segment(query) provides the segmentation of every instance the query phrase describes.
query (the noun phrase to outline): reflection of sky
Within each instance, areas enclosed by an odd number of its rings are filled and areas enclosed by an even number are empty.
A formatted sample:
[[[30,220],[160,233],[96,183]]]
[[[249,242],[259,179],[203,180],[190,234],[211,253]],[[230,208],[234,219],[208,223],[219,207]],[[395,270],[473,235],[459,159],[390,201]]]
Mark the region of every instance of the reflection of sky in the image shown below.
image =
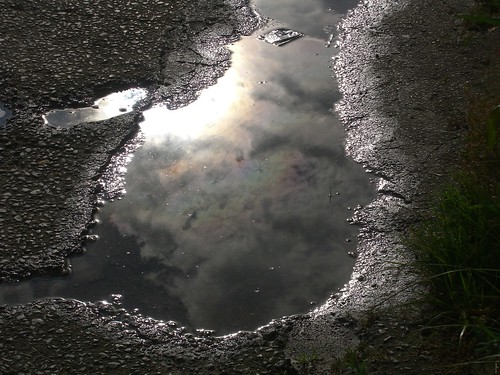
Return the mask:
[[[11,113],[8,109],[4,107],[2,103],[0,103],[0,125],[4,125]]]
[[[131,89],[111,94],[96,101],[92,107],[88,108],[82,108],[71,110],[53,110],[43,116],[45,122],[50,125],[56,127],[61,127],[66,128],[84,122],[89,122],[105,120],[119,115],[125,113],[131,112],[134,104],[146,96],[146,91],[142,89]]]
[[[122,232],[141,239],[141,258],[158,260],[165,268],[147,275],[153,283],[182,301],[192,325],[218,329],[236,316],[240,325],[250,328],[271,318],[306,310],[309,300],[322,301],[347,279],[353,263],[347,255],[346,239],[354,235],[353,229],[344,223],[350,212],[345,208],[366,199],[369,188],[365,174],[343,156],[341,127],[328,109],[339,94],[332,90],[333,83],[328,70],[329,52],[322,41],[306,38],[290,43],[286,48],[277,48],[252,38],[234,46],[233,68],[213,87],[205,91],[198,100],[187,108],[174,111],[157,109],[145,114],[146,120],[142,127],[146,137],[146,145],[137,152],[129,169],[126,196],[116,206],[109,218]],[[328,196],[330,188],[339,194],[330,205]],[[171,266],[179,274],[172,277]],[[253,53],[242,55],[243,50]]]
[[[241,329],[253,329],[273,318],[308,311],[311,301],[321,303],[348,279],[354,261],[346,253],[354,250],[356,230],[345,222],[352,212],[346,208],[368,202],[373,191],[362,168],[345,158],[342,146],[343,134],[341,126],[329,110],[339,96],[328,68],[331,50],[324,47],[324,39],[302,38],[283,47],[275,47],[250,36],[233,46],[232,66],[216,85],[204,91],[198,100],[186,107],[173,111],[158,106],[145,113],[145,122],[140,125],[147,141],[135,154],[128,168],[126,185],[127,193],[122,199],[106,205],[99,215],[102,222],[95,230],[101,239],[89,245],[87,254],[72,260],[74,271],[68,280],[36,281],[21,284],[4,292],[0,302],[24,301],[48,295],[94,300],[105,298],[111,293],[125,294],[125,304],[155,317],[178,320],[191,326],[215,329],[221,334]]]
[[[261,14],[285,24],[291,28],[304,33],[308,36],[325,40],[325,35],[335,31],[334,25],[338,23],[343,15],[351,8],[356,5],[357,1],[349,0],[309,0],[305,1],[277,0],[255,0],[253,2]]]

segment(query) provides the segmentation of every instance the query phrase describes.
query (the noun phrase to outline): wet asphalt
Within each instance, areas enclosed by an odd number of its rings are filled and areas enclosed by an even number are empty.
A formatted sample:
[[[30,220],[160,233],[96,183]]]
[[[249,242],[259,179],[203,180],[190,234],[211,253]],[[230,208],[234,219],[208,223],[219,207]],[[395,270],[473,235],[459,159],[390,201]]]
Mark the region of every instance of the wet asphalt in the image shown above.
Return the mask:
[[[420,1],[407,0],[395,2],[370,0],[356,9],[342,24],[342,52],[333,64],[344,98],[337,109],[347,129],[346,152],[377,176],[378,199],[355,215],[353,221],[362,226],[354,275],[346,290],[311,314],[280,319],[256,332],[245,332],[219,339],[204,331],[192,336],[173,323],[157,324],[149,318],[122,309],[119,303],[104,305],[62,300],[47,300],[20,306],[0,306],[0,372],[8,374],[154,374],[258,374],[333,373],[332,362],[363,341],[382,350],[377,362],[368,363],[370,373],[397,374],[436,373],[431,354],[422,349],[419,335],[412,335],[422,320],[420,311],[396,309],[418,292],[417,278],[390,262],[407,262],[412,256],[401,241],[419,211],[426,209],[430,192],[444,182],[457,161],[464,132],[466,95],[464,89],[480,79],[482,72],[491,62],[488,52],[499,32],[486,36],[464,30],[455,15],[469,9],[472,3],[466,0]],[[130,145],[136,133],[141,111],[154,97],[143,102],[134,112],[113,119],[63,130],[44,126],[40,115],[48,109],[88,105],[97,97],[123,87],[166,85],[157,95],[174,107],[194,99],[198,89],[212,83],[229,64],[229,55],[220,47],[255,28],[257,20],[246,5],[236,1],[69,1],[0,1],[0,99],[14,114],[0,132],[0,278],[4,283],[36,275],[59,275],[68,272],[66,256],[81,251],[86,229],[97,206],[98,181],[113,154]],[[200,48],[193,56],[191,45]]]

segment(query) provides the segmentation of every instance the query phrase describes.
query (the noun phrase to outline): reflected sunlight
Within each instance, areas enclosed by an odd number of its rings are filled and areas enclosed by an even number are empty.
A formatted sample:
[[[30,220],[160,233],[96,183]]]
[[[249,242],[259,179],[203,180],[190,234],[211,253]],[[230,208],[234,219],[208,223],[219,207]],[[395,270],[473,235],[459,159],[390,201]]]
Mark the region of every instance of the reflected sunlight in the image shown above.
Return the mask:
[[[98,109],[103,112],[101,114],[107,118],[113,117],[119,114],[129,112],[131,111],[133,106],[140,100],[145,98],[147,94],[146,90],[138,88],[129,89],[111,94],[96,101],[93,108]]]
[[[92,107],[74,109],[52,110],[42,116],[45,124],[55,127],[68,128],[80,123],[87,122],[102,121],[132,111],[135,104],[146,97],[147,93],[146,89],[136,88],[113,93],[95,101]]]
[[[185,140],[193,140],[212,135],[216,131],[214,127],[221,118],[248,111],[252,103],[244,102],[244,89],[241,76],[238,69],[230,68],[224,77],[220,78],[216,84],[202,91],[198,99],[189,105],[170,111],[165,104],[156,105],[144,112],[144,120],[140,125],[143,133],[148,141],[161,143],[165,136],[171,136]]]

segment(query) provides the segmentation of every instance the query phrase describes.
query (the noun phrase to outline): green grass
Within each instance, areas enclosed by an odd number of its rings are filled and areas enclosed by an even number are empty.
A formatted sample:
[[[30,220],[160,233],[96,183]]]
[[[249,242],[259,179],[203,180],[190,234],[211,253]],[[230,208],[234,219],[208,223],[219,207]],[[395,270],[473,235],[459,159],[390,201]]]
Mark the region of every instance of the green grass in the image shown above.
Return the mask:
[[[473,13],[469,14],[465,14],[459,15],[459,19],[460,18],[469,23],[470,26],[483,27],[489,28],[494,27],[500,26],[500,0],[481,0],[477,1],[477,5]]]
[[[468,135],[460,174],[456,174],[453,182],[448,185],[437,195],[429,212],[412,232],[408,243],[418,257],[414,265],[421,274],[428,291],[423,300],[431,307],[434,315],[428,329],[435,332],[449,344],[443,347],[443,353],[450,352],[450,344],[455,356],[448,356],[450,368],[469,367],[489,369],[500,361],[500,170],[499,166],[500,150],[497,133],[500,123],[498,91],[492,95],[472,100],[468,113]]]
[[[491,373],[496,364],[500,363],[500,134],[500,68],[499,58],[492,53],[490,63],[486,69],[481,85],[468,91],[467,125],[468,129],[459,173],[455,172],[453,182],[443,187],[434,200],[429,211],[417,227],[413,229],[408,243],[418,257],[414,265],[421,274],[428,291],[422,300],[431,307],[432,315],[426,333],[438,341],[443,341],[441,357],[443,366],[450,368],[450,372],[475,369],[476,373]],[[499,24],[500,0],[481,0],[472,14],[461,17],[475,26],[485,26],[490,32]]]
[[[322,360],[318,353],[314,350],[310,352],[304,352],[300,354],[296,357],[294,359],[297,363],[299,367],[298,370],[300,374],[306,375],[310,373],[315,373],[316,367]]]
[[[499,236],[500,232],[499,219],[500,209],[498,202],[467,176],[461,176],[460,181],[444,190],[436,201],[433,212],[414,233],[411,244],[418,256],[417,268],[422,271],[432,292],[433,303],[440,306],[445,314],[452,316],[469,316],[486,313],[491,309],[497,309],[500,298],[500,247]]]
[[[500,225],[500,209],[497,199],[488,194],[489,189],[484,189],[468,176],[461,175],[459,182],[449,187],[440,195],[430,216],[425,219],[412,235],[410,243],[419,258],[414,264],[422,274],[429,290],[424,299],[431,307],[434,313],[430,329],[439,329],[444,336],[452,336],[449,342],[455,342],[460,349],[460,355],[469,361],[498,361],[499,358],[488,357],[500,353],[500,265],[499,243]]]
[[[305,367],[316,364],[316,363],[320,361],[320,358],[316,351],[312,351],[314,352],[300,354],[296,359],[296,360],[300,365]]]
[[[361,351],[357,349],[350,350],[342,357],[336,360],[332,365],[330,370],[333,375],[337,374],[346,373],[346,370],[350,370],[353,375],[366,375],[368,374],[364,360]]]

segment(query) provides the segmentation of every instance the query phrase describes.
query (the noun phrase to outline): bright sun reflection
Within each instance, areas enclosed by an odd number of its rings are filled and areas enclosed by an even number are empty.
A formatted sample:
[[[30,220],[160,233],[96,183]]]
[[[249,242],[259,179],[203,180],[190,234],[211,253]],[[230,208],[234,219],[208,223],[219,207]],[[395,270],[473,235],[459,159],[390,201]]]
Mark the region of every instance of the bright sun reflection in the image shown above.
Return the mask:
[[[45,124],[56,127],[69,128],[77,124],[86,122],[101,121],[120,115],[131,112],[135,104],[147,96],[147,90],[139,88],[133,88],[113,93],[95,101],[92,107],[88,107],[75,109],[53,110],[42,116]]]
[[[126,112],[130,112],[133,106],[140,100],[145,98],[147,93],[146,90],[139,88],[132,88],[124,91],[113,93],[105,97],[100,99],[95,102],[94,107],[99,108],[103,113],[103,117],[109,118],[120,114]]]
[[[219,120],[236,115],[248,109],[251,104],[244,100],[242,77],[237,69],[233,66],[216,84],[202,91],[198,99],[194,102],[182,108],[170,110],[163,104],[156,105],[143,113],[145,119],[140,125],[142,130],[148,141],[155,142],[156,137],[160,143],[163,136],[170,136],[177,137],[186,140],[192,140],[208,136],[220,131],[220,125]]]

